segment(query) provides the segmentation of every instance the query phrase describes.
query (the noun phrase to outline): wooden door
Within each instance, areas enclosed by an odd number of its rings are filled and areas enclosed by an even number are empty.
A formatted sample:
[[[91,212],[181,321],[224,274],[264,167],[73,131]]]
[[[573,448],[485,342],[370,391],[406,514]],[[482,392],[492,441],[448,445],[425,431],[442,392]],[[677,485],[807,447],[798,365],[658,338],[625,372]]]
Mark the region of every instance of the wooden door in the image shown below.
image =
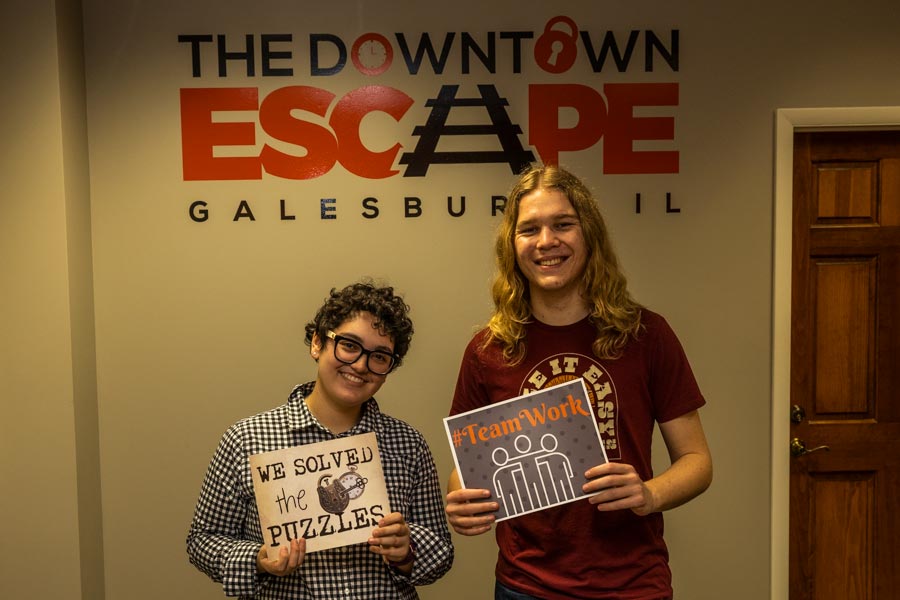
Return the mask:
[[[790,474],[790,600],[886,600],[900,598],[900,337],[900,131],[883,132],[816,132],[795,134],[794,169],[791,394],[792,409],[790,439],[784,441],[785,453],[793,443]]]

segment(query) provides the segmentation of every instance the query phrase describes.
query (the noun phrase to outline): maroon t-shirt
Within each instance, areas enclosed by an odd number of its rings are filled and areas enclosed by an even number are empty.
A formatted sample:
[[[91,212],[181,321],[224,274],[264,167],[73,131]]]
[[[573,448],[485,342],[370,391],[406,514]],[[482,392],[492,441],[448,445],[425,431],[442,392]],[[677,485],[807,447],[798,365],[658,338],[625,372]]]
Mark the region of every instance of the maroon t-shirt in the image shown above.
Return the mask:
[[[652,479],[651,448],[654,424],[682,416],[706,404],[676,334],[659,314],[643,309],[641,334],[626,345],[623,355],[615,360],[598,360],[591,351],[596,331],[587,319],[568,326],[551,326],[535,321],[526,327],[527,352],[524,361],[513,367],[505,363],[497,345],[480,350],[486,331],[479,332],[468,345],[463,357],[450,415],[454,415],[580,377],[584,378],[609,460],[632,464],[643,480]],[[667,548],[663,539],[663,520],[661,512],[641,517],[628,510],[600,513],[586,499],[503,521],[495,526],[499,552],[496,575],[500,582],[516,590],[550,600],[588,599],[651,600],[670,598],[672,594]]]

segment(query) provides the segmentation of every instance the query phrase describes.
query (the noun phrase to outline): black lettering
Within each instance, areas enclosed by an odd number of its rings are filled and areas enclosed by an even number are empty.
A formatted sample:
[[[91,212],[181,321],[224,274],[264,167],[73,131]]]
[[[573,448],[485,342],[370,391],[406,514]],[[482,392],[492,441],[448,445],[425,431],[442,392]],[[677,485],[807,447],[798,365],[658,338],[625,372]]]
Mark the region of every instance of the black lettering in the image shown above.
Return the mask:
[[[405,218],[413,218],[421,216],[422,212],[421,205],[421,200],[416,197],[404,197],[405,207]]]
[[[336,199],[332,198],[322,198],[320,202],[320,220],[337,220],[336,211]]]
[[[343,513],[338,515],[340,526],[338,531],[342,533],[348,531],[352,530],[353,528],[352,522],[346,523],[343,518]]]
[[[249,78],[255,76],[255,56],[253,35],[249,34],[245,34],[245,50],[229,52],[226,48],[226,36],[220,33],[217,37],[218,61],[218,71],[219,77],[227,77],[227,63],[229,60],[246,62],[246,74]]]
[[[368,510],[364,507],[358,508],[351,511],[355,519],[356,526],[354,527],[358,529],[367,527],[377,525],[377,522],[373,523],[371,521],[368,517]]]
[[[270,475],[273,480],[281,479],[285,477],[284,466],[282,462],[269,464],[264,467],[258,466],[257,468],[261,482],[268,482],[270,478]]]
[[[299,508],[299,510],[304,511],[307,509],[307,505],[300,502],[305,496],[306,490],[300,490],[295,496],[286,494],[286,489],[282,488],[280,496],[276,496],[276,504],[278,505],[280,514],[288,513],[293,508]]]
[[[666,213],[680,213],[682,209],[672,207],[671,198],[672,194],[668,191],[666,194]]]
[[[496,73],[496,47],[495,32],[487,32],[487,51],[482,50],[469,33],[463,32],[461,35],[462,74],[470,74],[469,58],[473,52],[492,75]]]
[[[206,201],[199,200],[192,203],[189,208],[189,215],[192,220],[196,222],[204,222],[208,220],[209,216]]]
[[[287,59],[291,59],[293,54],[289,51],[274,51],[270,48],[273,43],[284,42],[292,42],[292,34],[261,34],[261,41],[262,69],[262,76],[293,76],[293,69],[289,67],[283,68],[276,68],[271,66],[271,60]]]
[[[310,539],[319,536],[315,529],[310,529],[314,519],[308,518],[302,518],[300,522],[304,528],[303,539]]]
[[[362,204],[365,210],[362,214],[363,217],[369,219],[376,219],[379,215],[379,210],[377,206],[378,201],[377,198],[372,197],[368,197],[363,200]]]
[[[318,516],[318,522],[320,526],[319,531],[319,535],[323,536],[335,534],[335,530],[334,526],[330,523],[331,519],[331,515],[326,513]]]
[[[497,216],[498,213],[503,213],[505,209],[506,204],[508,200],[507,197],[500,195],[493,195],[491,198],[491,216]]]
[[[671,30],[671,38],[670,49],[667,49],[657,35],[652,31],[645,31],[645,71],[650,72],[654,71],[653,62],[653,51],[656,50],[669,66],[673,72],[679,72],[679,30]]]
[[[530,39],[534,37],[534,33],[527,31],[513,31],[511,32],[500,32],[499,36],[501,40],[506,39],[512,40],[513,54],[513,73],[521,73],[521,39]]]
[[[627,71],[640,31],[634,30],[630,32],[624,55],[620,51],[614,33],[608,30],[605,35],[599,52],[595,55],[592,41],[589,33],[585,31],[581,32],[582,41],[594,72],[597,73],[602,72],[608,54],[611,50],[618,71],[623,72]]]
[[[455,37],[455,32],[449,32],[445,34],[445,38],[441,53],[439,58],[437,57],[429,34],[425,33],[421,35],[416,52],[415,58],[412,58],[411,53],[404,34],[398,32],[396,36],[401,53],[407,66],[408,72],[413,75],[417,74],[422,62],[423,54],[427,54],[434,74],[442,74],[446,64],[453,41]]]
[[[339,37],[332,34],[310,34],[310,73],[314,76],[328,76],[337,74],[343,69],[347,61],[347,50],[345,45]],[[319,43],[326,42],[331,44],[336,48],[338,55],[335,64],[329,67],[324,67],[320,66],[319,52]]]
[[[189,42],[191,45],[192,67],[192,77],[197,78],[201,76],[201,68],[200,45],[201,42],[212,42],[214,37],[210,34],[204,34],[200,35],[178,35],[178,42]]]
[[[277,541],[281,536],[283,532],[282,527],[278,525],[275,525],[267,527],[271,540],[270,546],[276,547],[280,545],[280,542]]]
[[[248,202],[242,199],[233,219],[236,223],[240,218],[248,218],[252,221],[255,221],[255,218],[250,207]]]
[[[280,218],[282,221],[289,220],[293,220],[297,219],[295,215],[286,215],[286,202],[284,199],[280,199]]]
[[[466,208],[466,196],[460,196],[460,211],[454,211],[453,204],[453,199],[452,195],[447,197],[448,214],[454,217],[459,217],[465,214]]]
[[[267,528],[272,539],[271,546],[276,547],[280,545],[279,538],[284,535],[287,542],[297,538],[297,521],[283,523],[282,525],[274,525]]]

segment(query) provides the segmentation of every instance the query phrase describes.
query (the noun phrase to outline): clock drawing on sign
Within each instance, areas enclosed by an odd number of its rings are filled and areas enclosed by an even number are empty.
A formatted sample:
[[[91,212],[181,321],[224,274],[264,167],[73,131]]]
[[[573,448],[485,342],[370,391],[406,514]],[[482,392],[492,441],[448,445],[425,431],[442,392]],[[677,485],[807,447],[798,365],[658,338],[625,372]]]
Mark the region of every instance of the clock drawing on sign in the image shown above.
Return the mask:
[[[317,490],[321,507],[327,512],[334,514],[342,514],[349,504],[350,500],[355,499],[362,495],[368,480],[356,473],[356,467],[351,465],[349,470],[330,482],[331,474],[324,474],[319,478]]]
[[[356,40],[351,48],[350,56],[354,65],[361,73],[372,76],[381,74],[391,66],[393,58],[393,49],[388,39],[382,35],[375,33],[368,33],[361,36]]]

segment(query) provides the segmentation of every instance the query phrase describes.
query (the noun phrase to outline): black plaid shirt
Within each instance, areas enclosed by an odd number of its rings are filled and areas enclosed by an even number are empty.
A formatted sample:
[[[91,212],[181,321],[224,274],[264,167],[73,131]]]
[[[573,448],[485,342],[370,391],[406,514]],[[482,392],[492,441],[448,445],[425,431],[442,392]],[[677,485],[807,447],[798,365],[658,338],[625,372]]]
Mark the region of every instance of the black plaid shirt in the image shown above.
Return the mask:
[[[208,468],[187,539],[187,548],[190,562],[215,581],[222,583],[225,595],[246,598],[287,600],[326,599],[417,599],[416,586],[434,582],[448,571],[453,561],[453,547],[445,518],[443,498],[432,454],[423,436],[405,422],[381,413],[374,398],[363,404],[361,422],[339,437],[371,432],[376,434],[392,511],[403,513],[417,551],[412,573],[407,576],[390,567],[364,543],[308,553],[300,568],[284,578],[256,572],[256,557],[263,543],[248,457],[253,454],[334,439],[334,435],[319,423],[310,412],[304,399],[313,389],[313,382],[295,387],[285,405],[239,421],[226,431]]]

